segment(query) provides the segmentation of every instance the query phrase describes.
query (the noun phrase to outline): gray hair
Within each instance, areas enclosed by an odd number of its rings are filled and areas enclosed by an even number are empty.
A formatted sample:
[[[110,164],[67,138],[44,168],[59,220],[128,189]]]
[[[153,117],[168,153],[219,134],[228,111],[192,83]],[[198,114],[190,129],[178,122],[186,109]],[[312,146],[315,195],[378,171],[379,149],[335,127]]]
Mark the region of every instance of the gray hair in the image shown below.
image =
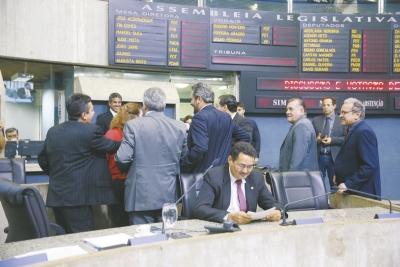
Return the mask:
[[[291,102],[296,101],[298,102],[298,106],[299,108],[303,108],[304,110],[304,114],[307,114],[307,109],[305,104],[303,100],[299,98],[292,98],[288,100],[288,105]]]
[[[192,86],[193,96],[196,100],[199,96],[201,96],[205,103],[214,103],[214,92],[213,92],[211,87],[209,84],[202,82],[198,82]]]
[[[163,112],[165,108],[166,104],[166,95],[164,91],[161,88],[157,87],[151,87],[144,92],[143,101],[149,111],[152,111]]]
[[[344,103],[352,104],[352,111],[355,112],[360,112],[360,118],[362,121],[365,117],[365,107],[362,103],[362,102],[357,99],[353,98],[349,98],[345,100]]]

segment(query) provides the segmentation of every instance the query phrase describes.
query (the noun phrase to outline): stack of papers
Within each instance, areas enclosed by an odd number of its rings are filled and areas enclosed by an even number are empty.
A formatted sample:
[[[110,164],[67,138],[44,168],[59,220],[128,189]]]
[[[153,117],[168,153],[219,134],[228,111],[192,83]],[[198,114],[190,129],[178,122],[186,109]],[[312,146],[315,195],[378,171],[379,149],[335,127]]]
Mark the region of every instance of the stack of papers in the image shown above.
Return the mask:
[[[252,216],[252,220],[259,220],[263,219],[272,213],[275,209],[275,207],[272,208],[261,212],[252,212],[250,211],[246,213],[250,215]]]
[[[118,234],[111,235],[93,238],[88,238],[84,239],[85,242],[90,245],[99,250],[108,249],[119,247],[126,246],[128,245],[129,239],[133,238],[132,236],[122,233]]]

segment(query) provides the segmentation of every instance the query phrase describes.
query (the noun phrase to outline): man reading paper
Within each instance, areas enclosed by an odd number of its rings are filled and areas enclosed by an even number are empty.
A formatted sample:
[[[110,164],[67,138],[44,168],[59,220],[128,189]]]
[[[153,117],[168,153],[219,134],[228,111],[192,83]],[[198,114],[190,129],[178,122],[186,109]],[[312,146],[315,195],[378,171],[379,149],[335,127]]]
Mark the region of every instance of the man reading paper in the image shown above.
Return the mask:
[[[195,218],[215,222],[222,222],[225,220],[231,220],[241,224],[249,223],[252,219],[251,215],[247,214],[248,211],[256,212],[257,204],[265,210],[275,207],[277,208],[263,220],[270,221],[277,221],[281,219],[281,213],[282,207],[275,199],[268,190],[266,186],[261,172],[253,170],[256,152],[252,145],[246,142],[237,142],[232,149],[228,158],[228,164],[212,168],[204,177],[204,181],[196,202]]]

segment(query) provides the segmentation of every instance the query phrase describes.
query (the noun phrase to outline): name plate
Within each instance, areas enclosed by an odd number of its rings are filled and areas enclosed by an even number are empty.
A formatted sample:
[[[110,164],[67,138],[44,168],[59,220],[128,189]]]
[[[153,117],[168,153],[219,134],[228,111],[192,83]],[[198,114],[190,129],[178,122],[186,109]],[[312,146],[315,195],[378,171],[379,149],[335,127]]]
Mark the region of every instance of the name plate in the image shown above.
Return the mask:
[[[321,218],[310,218],[306,219],[301,219],[293,220],[293,224],[291,225],[299,225],[316,224],[323,223],[323,219]]]
[[[157,234],[159,235],[150,236],[146,236],[137,238],[133,238],[129,239],[129,245],[132,246],[142,245],[152,243],[166,241],[168,240],[168,238],[166,234]]]

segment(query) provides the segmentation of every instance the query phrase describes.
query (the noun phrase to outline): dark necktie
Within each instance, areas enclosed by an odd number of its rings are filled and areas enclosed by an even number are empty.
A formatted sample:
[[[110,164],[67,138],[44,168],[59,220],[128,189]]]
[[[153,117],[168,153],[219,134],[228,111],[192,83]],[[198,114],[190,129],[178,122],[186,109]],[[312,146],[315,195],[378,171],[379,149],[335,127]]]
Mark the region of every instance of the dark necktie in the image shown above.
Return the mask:
[[[324,127],[321,135],[322,137],[329,136],[330,125],[329,124],[329,117],[326,117],[325,120],[325,125]]]
[[[246,200],[245,199],[244,194],[241,187],[242,181],[241,179],[238,179],[235,181],[237,185],[237,192],[239,200],[240,210],[241,211],[246,212],[247,208]]]
[[[349,132],[349,128],[347,128],[344,132],[344,138],[346,139]]]

